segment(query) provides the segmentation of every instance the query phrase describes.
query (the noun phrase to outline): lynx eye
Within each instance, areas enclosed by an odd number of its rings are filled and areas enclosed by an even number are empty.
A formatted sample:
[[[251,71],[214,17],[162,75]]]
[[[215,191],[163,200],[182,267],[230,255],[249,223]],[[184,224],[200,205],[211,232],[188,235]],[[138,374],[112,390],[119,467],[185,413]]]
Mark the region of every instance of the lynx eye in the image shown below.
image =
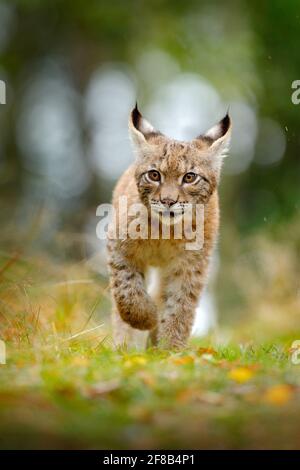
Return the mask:
[[[161,180],[161,177],[159,172],[155,170],[150,170],[147,174],[148,177],[151,181],[158,182]]]
[[[183,182],[186,183],[192,183],[196,181],[197,177],[197,175],[195,173],[191,172],[188,173],[187,172],[183,178]]]

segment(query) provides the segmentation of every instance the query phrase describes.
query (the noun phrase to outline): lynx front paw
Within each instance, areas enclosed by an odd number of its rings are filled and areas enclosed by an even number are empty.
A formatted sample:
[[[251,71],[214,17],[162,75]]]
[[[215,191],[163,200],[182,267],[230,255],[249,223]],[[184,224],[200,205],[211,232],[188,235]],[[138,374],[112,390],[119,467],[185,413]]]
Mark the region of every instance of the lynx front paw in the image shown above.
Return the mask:
[[[157,323],[157,313],[155,305],[148,305],[145,309],[142,304],[141,306],[119,306],[119,312],[122,319],[132,327],[141,330],[151,330],[156,327]]]

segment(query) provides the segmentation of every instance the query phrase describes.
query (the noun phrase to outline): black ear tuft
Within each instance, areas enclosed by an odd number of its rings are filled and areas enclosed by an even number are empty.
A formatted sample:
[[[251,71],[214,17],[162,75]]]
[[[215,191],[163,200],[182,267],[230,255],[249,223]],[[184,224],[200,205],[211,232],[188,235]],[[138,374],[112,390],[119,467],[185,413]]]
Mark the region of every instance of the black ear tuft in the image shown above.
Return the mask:
[[[137,103],[136,102],[134,109],[131,111],[129,120],[129,124],[130,130],[136,133],[135,131],[139,131],[137,132],[142,135],[144,140],[148,140],[155,136],[160,135],[161,135],[159,131],[155,130],[151,123],[144,118],[138,109]]]
[[[229,129],[231,124],[231,121],[228,112],[227,113],[224,118],[220,121],[221,137],[225,135]]]
[[[140,111],[139,113],[137,102],[136,102],[135,106],[131,113],[132,122],[135,128],[138,129],[139,129],[140,122],[142,117]]]
[[[219,139],[223,137],[227,134],[230,129],[231,125],[231,120],[229,116],[229,115],[228,111],[227,113],[221,121],[220,121],[206,132],[206,133],[199,136],[196,138],[205,141],[206,141],[209,146]]]

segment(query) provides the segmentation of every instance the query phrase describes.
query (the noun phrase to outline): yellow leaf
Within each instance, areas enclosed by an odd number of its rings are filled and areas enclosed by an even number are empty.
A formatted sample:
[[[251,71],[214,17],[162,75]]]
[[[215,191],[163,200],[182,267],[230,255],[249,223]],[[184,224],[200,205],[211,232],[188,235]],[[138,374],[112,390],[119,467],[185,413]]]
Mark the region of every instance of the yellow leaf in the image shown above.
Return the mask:
[[[124,366],[125,368],[129,368],[140,365],[145,365],[147,362],[146,358],[141,356],[134,356],[129,358],[124,362]]]
[[[252,370],[246,367],[237,367],[233,369],[231,369],[228,373],[228,377],[236,382],[240,383],[244,383],[248,381],[253,377],[254,373]]]
[[[275,405],[281,406],[285,404],[289,401],[291,400],[293,394],[293,390],[291,386],[287,384],[279,384],[269,388],[265,393],[264,396],[264,400],[268,403]]]

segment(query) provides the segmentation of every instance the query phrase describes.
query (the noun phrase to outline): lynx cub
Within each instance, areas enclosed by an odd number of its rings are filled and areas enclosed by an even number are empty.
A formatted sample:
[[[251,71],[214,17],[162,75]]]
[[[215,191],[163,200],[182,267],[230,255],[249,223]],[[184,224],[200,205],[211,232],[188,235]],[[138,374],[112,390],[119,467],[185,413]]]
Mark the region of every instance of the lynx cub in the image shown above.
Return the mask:
[[[152,238],[149,229],[146,238],[117,237],[109,236],[107,244],[113,301],[113,314],[114,336],[116,344],[129,343],[137,330],[148,330],[150,344],[172,349],[179,349],[184,347],[190,335],[199,298],[205,285],[209,263],[217,235],[219,223],[218,186],[222,161],[228,150],[230,137],[231,123],[228,114],[205,134],[200,136],[189,142],[178,141],[170,139],[154,129],[148,121],[142,117],[136,106],[131,113],[129,121],[129,131],[137,159],[121,177],[114,190],[113,203],[116,213],[120,212],[120,196],[126,196],[128,207],[141,202],[145,211],[143,216],[150,225],[150,219],[154,217],[159,226],[158,236]],[[196,229],[203,231],[203,243],[200,248],[191,250],[185,248],[187,240],[184,234],[180,240],[175,237],[175,226],[181,224],[188,206],[194,208],[199,204],[203,209],[202,225]],[[147,292],[146,275],[150,267],[155,267],[158,275],[158,287],[155,293],[151,295]],[[117,218],[114,227],[127,231],[128,223],[123,217]],[[162,235],[162,227],[168,224],[170,236],[166,239]],[[195,212],[192,212],[192,227],[195,228]],[[132,216],[128,215],[129,222]]]

